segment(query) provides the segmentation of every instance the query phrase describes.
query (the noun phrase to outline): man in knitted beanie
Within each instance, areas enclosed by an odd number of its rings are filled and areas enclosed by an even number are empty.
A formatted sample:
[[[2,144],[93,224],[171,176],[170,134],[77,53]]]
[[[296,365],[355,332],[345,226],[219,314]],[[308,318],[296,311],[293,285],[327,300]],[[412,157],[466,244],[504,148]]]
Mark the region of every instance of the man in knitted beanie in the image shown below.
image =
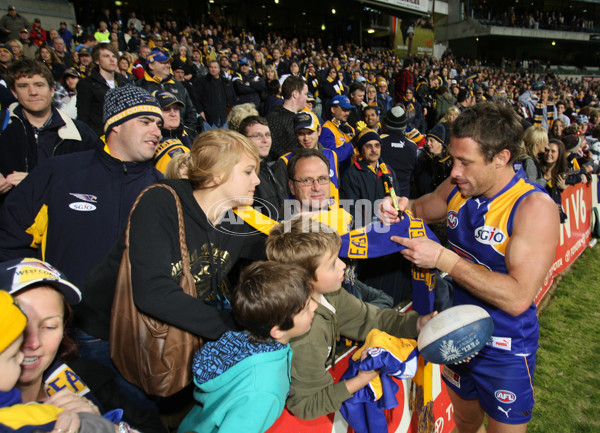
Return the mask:
[[[394,173],[397,179],[396,192],[399,196],[408,196],[410,193],[410,182],[412,174],[416,164],[417,156],[417,145],[405,136],[408,121],[405,110],[400,104],[387,111],[382,120],[382,128],[388,135],[382,137],[381,146],[381,158],[387,163],[389,167]]]
[[[80,356],[110,365],[110,359],[100,357],[104,348],[108,354],[108,341],[101,341],[105,315],[110,315],[113,292],[105,288],[115,287],[114,280],[106,284],[102,293],[92,295],[84,284],[89,276],[111,279],[112,277],[91,272],[108,254],[126,225],[131,208],[139,193],[148,186],[162,180],[162,175],[154,167],[152,161],[155,150],[161,138],[162,112],[157,100],[145,90],[129,85],[107,91],[103,110],[103,121],[106,143],[92,150],[70,154],[59,158],[52,158],[35,168],[8,197],[0,211],[0,262],[23,257],[41,257],[63,271],[70,282],[83,289],[84,299],[74,309],[74,323]],[[85,344],[93,339],[88,334],[94,335],[98,344]]]

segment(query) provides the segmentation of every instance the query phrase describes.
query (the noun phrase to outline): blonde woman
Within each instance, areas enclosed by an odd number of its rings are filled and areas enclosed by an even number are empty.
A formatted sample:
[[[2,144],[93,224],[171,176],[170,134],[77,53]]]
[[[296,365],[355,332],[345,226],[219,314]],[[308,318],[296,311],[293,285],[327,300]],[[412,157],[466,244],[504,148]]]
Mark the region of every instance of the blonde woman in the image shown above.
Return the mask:
[[[529,180],[539,184],[543,187],[545,187],[547,182],[544,176],[539,162],[541,153],[543,154],[549,142],[548,134],[545,128],[539,125],[535,125],[528,128],[525,132],[523,140],[524,155],[522,156],[521,160],[526,176]]]
[[[229,309],[230,295],[226,276],[239,258],[258,259],[264,257],[263,235],[254,234],[250,227],[233,219],[230,214],[232,208],[252,204],[254,200],[254,190],[259,183],[258,174],[260,160],[256,146],[247,138],[234,131],[215,129],[203,133],[195,139],[187,166],[189,179],[166,180],[166,184],[175,190],[182,205],[187,244],[197,293],[197,298],[185,294],[179,284],[182,273],[177,212],[172,194],[164,188],[152,188],[143,195],[131,216],[130,237],[130,254],[133,297],[139,310],[159,320],[206,338],[215,339],[234,325]]]
[[[246,104],[235,105],[231,110],[227,118],[227,124],[229,128],[234,131],[238,131],[239,126],[244,119],[251,116],[258,116],[259,114],[254,104],[250,103],[244,103]]]

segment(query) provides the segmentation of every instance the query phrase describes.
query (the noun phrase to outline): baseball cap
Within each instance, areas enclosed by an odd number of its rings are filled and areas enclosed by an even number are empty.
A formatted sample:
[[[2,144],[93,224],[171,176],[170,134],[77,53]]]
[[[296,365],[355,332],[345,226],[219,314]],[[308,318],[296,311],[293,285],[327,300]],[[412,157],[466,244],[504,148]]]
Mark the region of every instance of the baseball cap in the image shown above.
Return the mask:
[[[155,49],[151,51],[151,52],[147,57],[147,61],[148,63],[159,62],[161,63],[166,62],[171,60],[171,56],[169,52],[165,50],[157,49]]]
[[[42,284],[52,286],[63,294],[68,304],[73,305],[79,303],[82,297],[81,293],[78,288],[67,280],[65,275],[55,268],[46,262],[33,258],[22,258],[0,263],[0,289],[14,295],[23,290],[33,285]]]
[[[69,76],[79,78],[81,78],[81,74],[79,72],[72,68],[69,68],[65,70],[63,74],[63,77]]]
[[[241,57],[240,59],[239,57],[238,64],[241,65],[249,65],[249,60],[245,57]]]
[[[21,29],[20,29],[19,33],[21,33],[26,32],[24,33],[29,33],[28,29],[27,28],[23,28]]]
[[[589,124],[589,121],[588,116],[587,116],[583,114],[579,114],[576,119],[576,123],[581,125],[582,124]],[[2,47],[3,46],[0,46],[0,50]]]
[[[90,51],[85,47],[80,48],[78,51],[79,56],[86,55],[92,56],[91,55]]]
[[[169,107],[174,104],[178,104],[184,107],[184,103],[178,99],[175,95],[167,91],[161,91],[159,92],[155,92],[154,94],[160,106],[164,109]]]
[[[537,91],[542,89],[542,88],[545,84],[546,83],[542,80],[535,82],[532,88]]]
[[[316,99],[312,93],[310,92],[308,92],[307,97],[307,102],[311,102],[316,103]]]
[[[308,129],[312,131],[317,131],[319,126],[319,122],[315,114],[309,111],[301,111],[294,115],[294,130],[295,132],[301,129]]]
[[[13,5],[9,5],[7,9],[8,11],[12,10],[16,10],[16,7]]]
[[[330,106],[335,107],[333,106],[338,106],[345,109],[351,109],[354,107],[350,102],[349,98],[347,96],[343,95],[337,95],[330,101]]]

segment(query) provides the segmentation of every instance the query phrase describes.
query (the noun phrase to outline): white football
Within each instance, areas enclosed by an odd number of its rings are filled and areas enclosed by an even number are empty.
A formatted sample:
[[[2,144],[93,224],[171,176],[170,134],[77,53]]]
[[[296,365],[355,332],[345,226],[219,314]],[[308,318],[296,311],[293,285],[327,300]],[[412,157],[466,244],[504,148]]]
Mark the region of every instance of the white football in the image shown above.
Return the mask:
[[[436,364],[451,364],[463,362],[475,356],[486,344],[493,334],[494,328],[493,321],[487,311],[476,305],[460,305],[445,310],[434,317],[422,328],[418,337],[418,349],[425,359]]]

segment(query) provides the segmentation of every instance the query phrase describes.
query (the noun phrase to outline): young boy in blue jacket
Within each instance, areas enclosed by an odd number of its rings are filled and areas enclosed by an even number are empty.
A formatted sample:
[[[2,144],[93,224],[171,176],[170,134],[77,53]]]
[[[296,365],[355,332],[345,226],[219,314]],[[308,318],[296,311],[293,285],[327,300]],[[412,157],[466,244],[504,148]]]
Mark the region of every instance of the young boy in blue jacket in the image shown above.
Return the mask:
[[[185,418],[179,428],[178,433],[197,432],[207,433],[216,432],[223,433],[232,432],[257,433],[266,431],[282,413],[290,387],[290,374],[292,351],[288,343],[290,339],[305,334],[310,328],[317,304],[311,300],[312,286],[309,274],[303,269],[295,265],[270,262],[256,262],[247,267],[240,275],[240,282],[233,294],[232,305],[233,315],[244,330],[240,332],[228,331],[215,342],[206,343],[194,356],[193,367],[195,388],[194,397],[198,403]]]

